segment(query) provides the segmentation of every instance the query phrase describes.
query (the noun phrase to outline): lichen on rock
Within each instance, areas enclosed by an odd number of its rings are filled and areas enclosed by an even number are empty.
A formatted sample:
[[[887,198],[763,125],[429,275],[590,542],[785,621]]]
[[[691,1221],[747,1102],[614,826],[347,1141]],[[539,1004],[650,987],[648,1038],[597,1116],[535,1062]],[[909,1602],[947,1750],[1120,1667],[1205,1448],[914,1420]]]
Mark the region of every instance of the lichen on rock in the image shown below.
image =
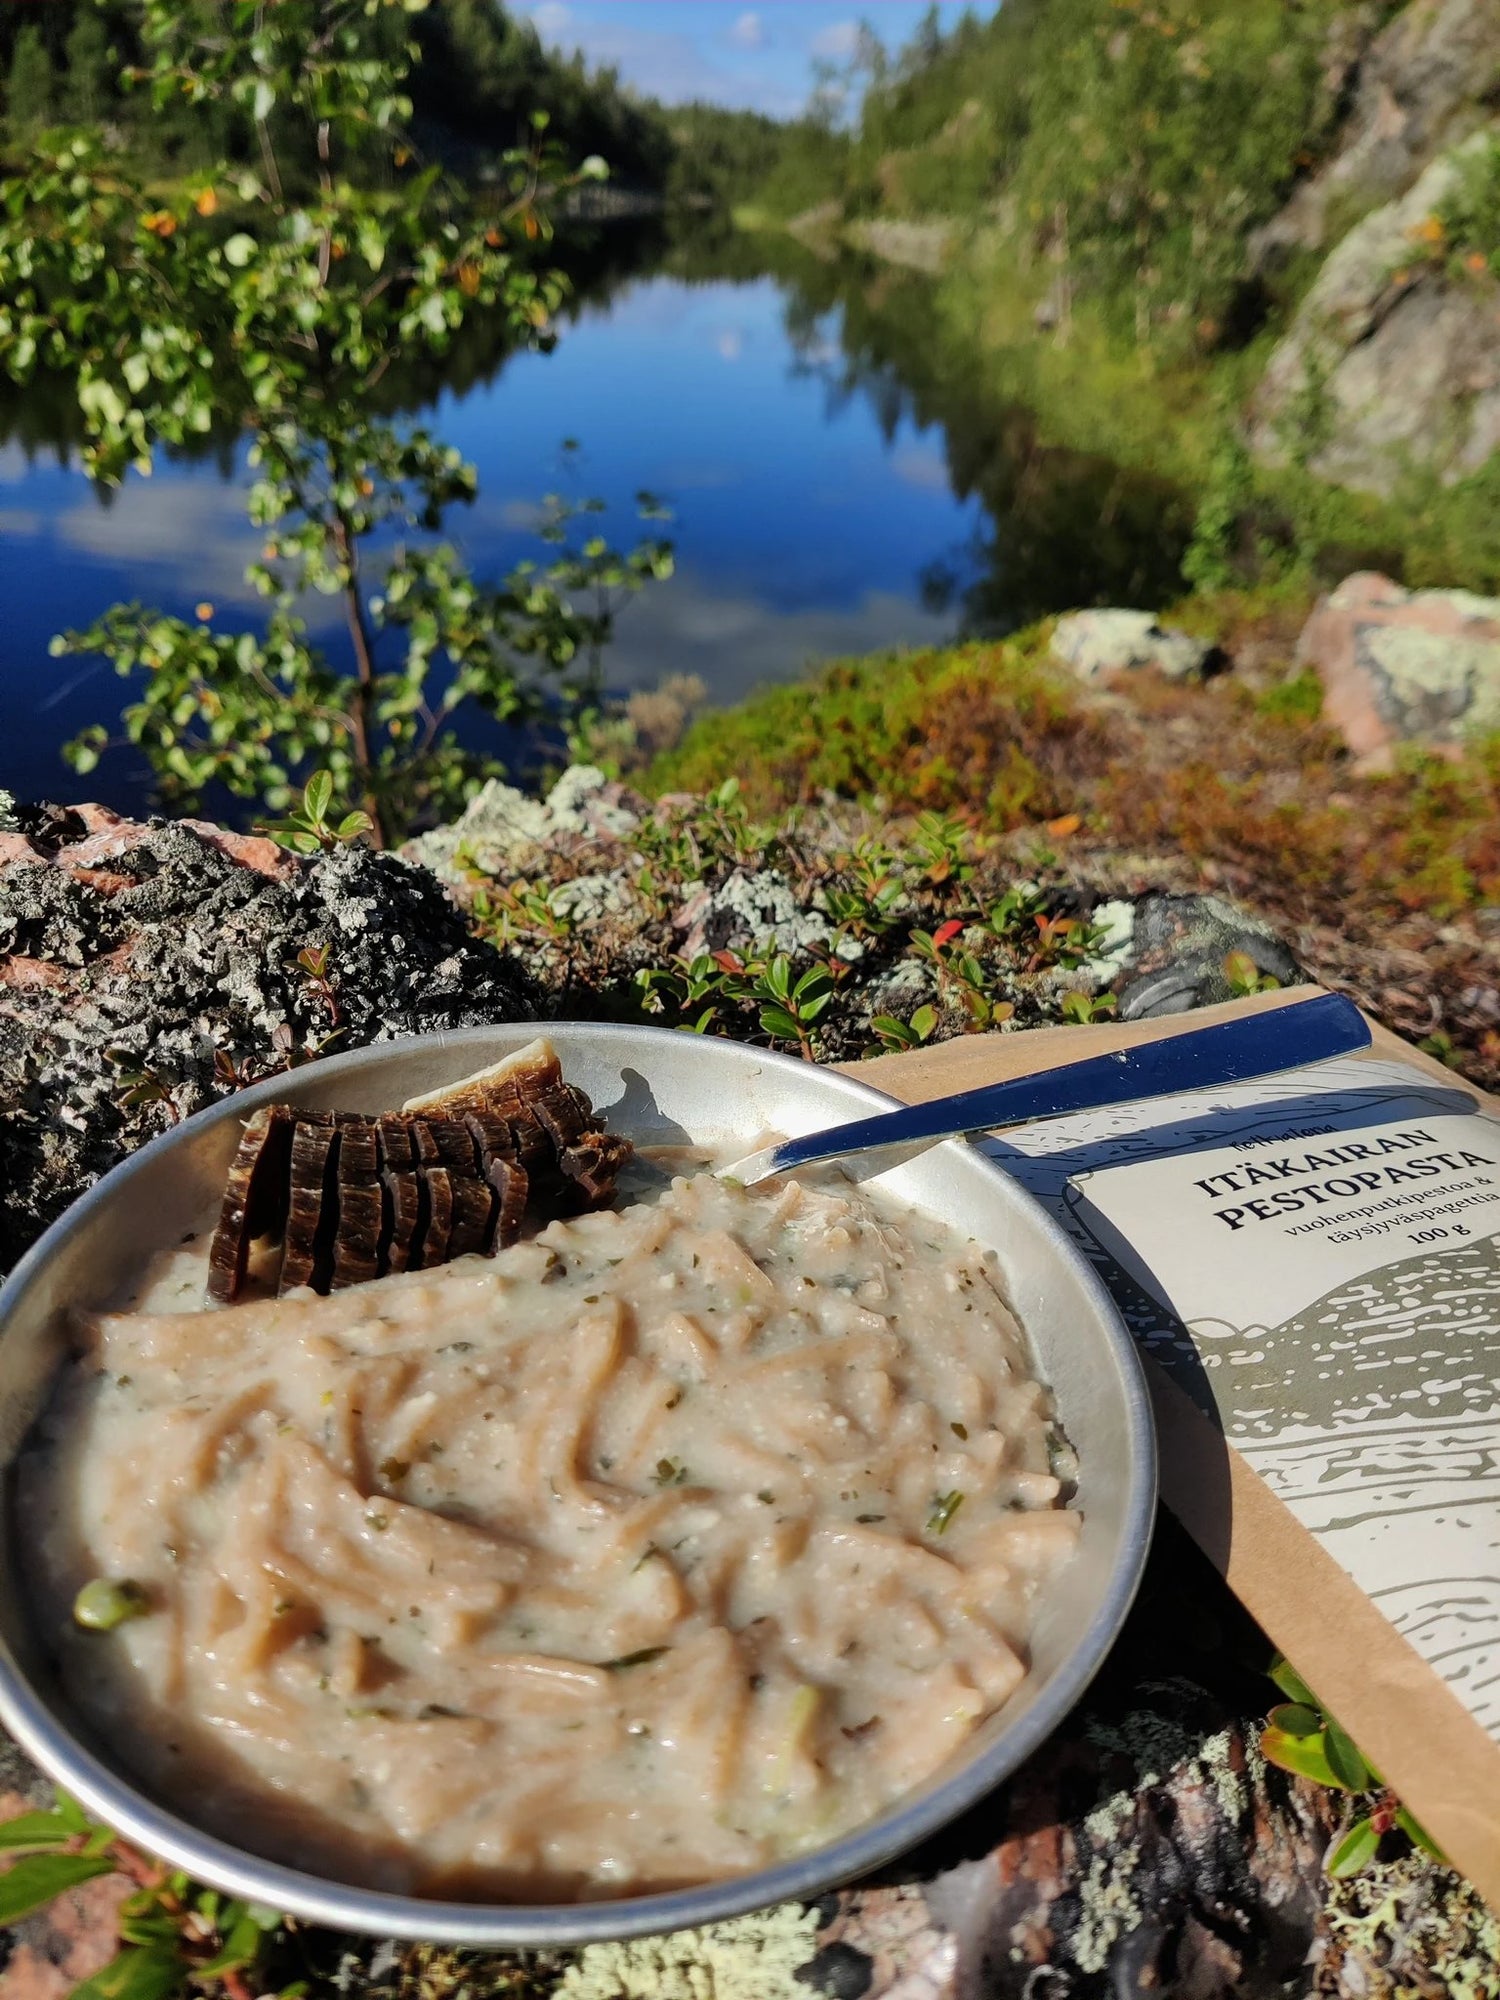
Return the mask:
[[[131,822],[96,807],[69,814],[23,808],[0,863],[0,1180],[8,1194],[0,1224],[0,1267],[7,1267],[34,1236],[103,1172],[161,1125],[320,1048],[341,1049],[438,1028],[532,1017],[540,997],[526,974],[472,934],[433,877],[391,855],[354,847],[301,863],[271,846],[181,822]],[[306,950],[326,950],[327,986],[321,991],[297,959]],[[131,1088],[144,1093],[133,1106],[121,1103]]]
[[[1436,210],[1458,191],[1472,162],[1495,141],[1487,129],[1433,160],[1408,192],[1359,221],[1330,255],[1269,362],[1255,397],[1251,447],[1271,464],[1287,463],[1312,432],[1308,470],[1329,481],[1388,496],[1409,467],[1429,467],[1450,482],[1479,470],[1500,443],[1500,370],[1496,364],[1493,287],[1460,286],[1416,255],[1414,244]]]
[[[814,1955],[818,1924],[817,1911],[795,1904],[784,1904],[695,1930],[679,1931],[662,1936],[591,1946],[565,1971],[555,1991],[555,2000],[810,2000],[810,1986],[798,1980],[798,1973]]]

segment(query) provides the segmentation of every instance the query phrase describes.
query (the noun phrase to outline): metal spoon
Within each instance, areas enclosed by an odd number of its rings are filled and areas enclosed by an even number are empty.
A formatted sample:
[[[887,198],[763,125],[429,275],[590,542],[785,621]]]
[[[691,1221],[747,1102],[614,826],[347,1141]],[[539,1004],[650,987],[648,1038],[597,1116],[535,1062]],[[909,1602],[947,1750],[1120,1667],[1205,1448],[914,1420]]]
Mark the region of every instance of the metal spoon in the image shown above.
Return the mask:
[[[720,1171],[746,1185],[823,1161],[875,1154],[881,1158],[864,1164],[865,1175],[884,1171],[939,1140],[1066,1114],[1270,1075],[1370,1047],[1372,1032],[1356,1006],[1341,995],[1322,995],[1308,1001],[1066,1065],[1041,1074],[984,1087],[857,1120],[763,1149]]]

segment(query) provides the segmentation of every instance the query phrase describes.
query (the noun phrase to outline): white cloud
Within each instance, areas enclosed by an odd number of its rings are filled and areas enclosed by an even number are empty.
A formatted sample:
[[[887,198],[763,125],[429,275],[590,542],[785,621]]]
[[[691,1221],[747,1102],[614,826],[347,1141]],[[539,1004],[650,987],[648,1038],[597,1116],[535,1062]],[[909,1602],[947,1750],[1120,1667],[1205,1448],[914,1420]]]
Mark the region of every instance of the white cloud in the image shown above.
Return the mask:
[[[898,478],[906,485],[923,490],[946,492],[951,489],[951,478],[946,459],[937,448],[913,443],[901,447],[892,458],[892,468]]]
[[[607,684],[616,691],[655,686],[666,674],[697,673],[708,683],[714,704],[738,701],[758,685],[797,679],[822,660],[872,652],[896,645],[932,645],[952,636],[954,618],[929,612],[894,591],[873,590],[849,606],[783,610],[715,583],[686,564],[671,582],[632,601],[621,615],[615,639],[604,657]]]
[[[91,495],[83,495],[54,519],[52,532],[63,545],[141,575],[141,596],[163,587],[179,596],[190,590],[208,601],[247,604],[259,601],[243,575],[245,565],[256,558],[264,536],[246,520],[244,490],[208,476],[130,482],[120,505],[103,506]]]
[[[747,11],[739,16],[728,31],[728,39],[736,47],[748,50],[760,49],[767,45],[768,37],[765,24],[760,14],[754,11]]]
[[[853,55],[858,45],[860,31],[858,22],[853,19],[831,25],[817,34],[811,44],[812,53],[817,56],[842,61]]]
[[[499,505],[497,519],[503,528],[512,532],[537,533],[545,520],[545,510],[539,500],[517,497],[506,500]],[[469,509],[466,518],[470,521],[495,512],[482,500]]]
[[[742,468],[727,461],[685,458],[667,461],[655,473],[655,490],[669,496],[690,491],[709,491],[729,489],[744,484],[745,474]]]
[[[777,115],[793,115],[803,108],[805,93],[790,77],[782,85],[763,77],[761,64],[745,62],[738,49],[730,53],[723,32],[711,39],[683,30],[641,27],[625,17],[632,9],[603,9],[577,17],[558,0],[543,0],[530,14],[544,38],[555,41],[566,27],[567,43],[580,46],[591,63],[617,67],[626,83],[668,105],[705,101],[733,107],[758,109]]]
[[[570,7],[561,0],[541,0],[541,4],[532,8],[530,18],[540,34],[545,38],[554,39],[562,35],[569,27],[573,19]]]
[[[737,362],[743,354],[744,343],[742,334],[736,329],[725,329],[718,334],[715,343],[716,349],[721,358],[727,362]]]

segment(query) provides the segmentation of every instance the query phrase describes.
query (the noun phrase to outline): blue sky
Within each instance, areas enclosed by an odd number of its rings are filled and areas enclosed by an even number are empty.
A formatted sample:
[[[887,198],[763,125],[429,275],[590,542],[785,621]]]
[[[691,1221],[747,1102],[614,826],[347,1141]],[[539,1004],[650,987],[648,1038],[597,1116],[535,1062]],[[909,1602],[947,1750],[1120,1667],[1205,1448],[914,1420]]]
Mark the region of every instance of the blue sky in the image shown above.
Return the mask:
[[[889,46],[905,42],[927,9],[921,0],[747,0],[521,0],[546,41],[565,50],[581,47],[593,61],[616,65],[627,82],[668,103],[702,99],[786,116],[802,109],[811,93],[813,63],[819,56],[839,60],[851,51],[860,18],[868,20]],[[947,26],[964,12],[963,0],[942,0],[941,13]],[[978,0],[976,12],[992,11],[986,0]]]

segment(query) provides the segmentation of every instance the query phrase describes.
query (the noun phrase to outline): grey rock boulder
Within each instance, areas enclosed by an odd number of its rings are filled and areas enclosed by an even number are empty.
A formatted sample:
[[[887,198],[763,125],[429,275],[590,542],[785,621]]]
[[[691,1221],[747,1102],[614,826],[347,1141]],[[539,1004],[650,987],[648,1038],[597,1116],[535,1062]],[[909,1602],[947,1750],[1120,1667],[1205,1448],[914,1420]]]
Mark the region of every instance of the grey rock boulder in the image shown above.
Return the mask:
[[[1500,127],[1490,126],[1434,161],[1405,195],[1364,218],[1331,253],[1268,364],[1251,407],[1250,448],[1267,463],[1282,464],[1304,457],[1310,471],[1335,483],[1388,496],[1409,467],[1432,469],[1450,483],[1478,470],[1500,444],[1500,288],[1485,278],[1457,283],[1422,257],[1417,235],[1483,152],[1500,141]],[[1314,415],[1317,438],[1300,435]]]
[[[1339,729],[1362,770],[1375,771],[1390,767],[1396,743],[1413,740],[1440,751],[1458,746],[1468,733],[1500,729],[1500,601],[1460,590],[1409,592],[1377,572],[1360,572],[1348,578],[1318,604],[1299,638],[1298,661],[1315,668],[1324,686],[1324,717]]]
[[[704,951],[734,950],[741,953],[764,950],[797,954],[826,943],[831,936],[831,920],[815,903],[799,896],[791,881],[774,869],[736,871],[714,886],[705,885],[683,903],[674,920],[683,935],[682,953],[690,958]]]
[[[574,766],[566,770],[545,799],[536,798],[494,779],[483,786],[456,821],[416,837],[402,851],[405,857],[430,870],[451,886],[466,886],[468,878],[460,857],[469,857],[481,872],[502,879],[523,874],[549,851],[571,841],[600,842],[629,836],[647,809],[643,800],[593,766]]]
[[[1240,956],[1254,966],[1257,976],[1285,987],[1304,983],[1304,976],[1293,955],[1267,923],[1212,895],[1174,896],[1154,893],[1136,902],[1127,976],[1116,985],[1121,1019],[1131,1020],[1173,1015],[1232,999],[1245,988],[1231,978],[1225,962]]]
[[[1104,682],[1150,667],[1172,681],[1200,680],[1215,661],[1216,649],[1211,643],[1161,626],[1152,612],[1117,609],[1072,612],[1059,619],[1051,643],[1052,654],[1085,683]]]
[[[1319,169],[1299,184],[1281,212],[1251,237],[1251,265],[1264,270],[1287,251],[1321,249],[1332,236],[1375,208],[1400,197],[1438,153],[1451,149],[1485,121],[1500,86],[1500,0],[1413,0],[1371,38],[1376,9],[1366,6],[1340,11],[1331,25],[1325,63],[1324,91],[1349,100],[1335,148]]]
[[[71,811],[22,807],[17,832],[0,835],[0,1188],[0,1270],[86,1186],[165,1122],[164,1104],[132,1108],[121,1101],[131,1069],[157,1085],[180,1117],[332,1040],[335,1050],[437,1029],[535,1017],[541,997],[526,972],[469,933],[458,910],[431,875],[392,855],[355,847],[299,862],[264,842],[187,822],[131,822],[93,806]],[[325,948],[335,1013],[297,960],[307,948]]]

